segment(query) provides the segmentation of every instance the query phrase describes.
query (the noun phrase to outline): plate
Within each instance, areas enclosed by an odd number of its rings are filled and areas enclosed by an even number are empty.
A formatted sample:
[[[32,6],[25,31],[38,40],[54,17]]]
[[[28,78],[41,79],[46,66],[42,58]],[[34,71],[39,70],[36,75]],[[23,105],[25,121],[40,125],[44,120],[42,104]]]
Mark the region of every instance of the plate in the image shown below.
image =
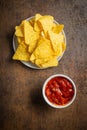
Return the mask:
[[[47,69],[45,68],[41,68],[30,62],[22,61],[20,62],[24,64],[24,65],[33,69]],[[18,46],[17,38],[14,34],[13,39],[13,48],[15,52]],[[66,36],[64,31],[60,32],[64,35],[64,41],[66,45]],[[64,51],[61,56],[58,57],[58,61],[61,59],[65,51]],[[33,16],[28,18],[25,20],[29,20],[28,21],[32,19],[33,18],[35,17]],[[54,23],[58,24],[57,20],[56,22],[55,20]],[[49,67],[48,66],[48,68],[49,68]]]

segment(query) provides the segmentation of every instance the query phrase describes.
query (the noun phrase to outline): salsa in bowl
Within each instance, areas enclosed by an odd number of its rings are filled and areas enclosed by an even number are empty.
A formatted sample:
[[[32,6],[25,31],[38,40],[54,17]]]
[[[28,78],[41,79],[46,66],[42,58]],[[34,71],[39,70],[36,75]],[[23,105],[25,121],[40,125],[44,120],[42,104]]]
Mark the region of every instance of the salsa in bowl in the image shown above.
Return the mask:
[[[76,88],[75,84],[72,80],[72,79],[65,75],[61,74],[55,74],[57,75],[53,75],[48,78],[45,82],[43,86],[42,93],[44,98],[47,103],[48,104],[52,107],[57,108],[64,108],[70,105],[71,105],[74,100],[76,96]]]

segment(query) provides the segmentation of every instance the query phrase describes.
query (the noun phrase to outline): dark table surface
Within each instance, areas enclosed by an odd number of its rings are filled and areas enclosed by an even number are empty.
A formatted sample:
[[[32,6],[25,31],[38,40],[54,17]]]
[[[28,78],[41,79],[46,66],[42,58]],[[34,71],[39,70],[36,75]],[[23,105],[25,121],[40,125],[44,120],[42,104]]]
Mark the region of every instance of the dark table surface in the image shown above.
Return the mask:
[[[87,0],[20,0],[2,0],[0,3],[0,130],[58,130],[87,130]],[[36,14],[37,12],[43,15],[46,14],[52,15],[59,23],[63,23],[65,26],[64,30],[66,34],[67,40],[67,48],[65,53],[60,62],[58,67],[51,68],[42,70],[34,70],[23,65],[21,62],[11,60],[14,53],[13,49],[12,42],[14,31],[16,25],[20,24],[21,20],[25,19]],[[74,81],[76,85],[77,90],[77,94],[76,99],[73,104],[68,107],[64,109],[56,109],[52,108],[46,104],[42,96],[42,86],[45,80],[50,76],[57,73],[64,74],[70,76]]]

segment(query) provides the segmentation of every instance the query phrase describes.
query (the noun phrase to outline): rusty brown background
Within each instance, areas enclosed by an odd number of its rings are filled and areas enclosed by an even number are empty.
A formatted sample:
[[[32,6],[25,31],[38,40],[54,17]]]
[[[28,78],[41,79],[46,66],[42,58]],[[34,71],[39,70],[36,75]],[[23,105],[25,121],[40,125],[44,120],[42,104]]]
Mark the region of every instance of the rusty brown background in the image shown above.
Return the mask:
[[[0,130],[57,130],[87,130],[87,0],[1,0],[0,3]],[[53,15],[55,19],[60,23],[63,23],[65,26],[64,30],[66,34],[67,40],[67,49],[63,57],[59,63],[58,67],[41,70],[34,70],[24,66],[21,62],[12,60],[12,56],[14,53],[13,49],[12,42],[14,31],[16,25],[20,24],[21,20],[25,19],[36,14],[37,13],[41,13],[42,15],[46,14]],[[77,96],[75,102],[71,106],[64,109],[54,109],[47,105],[43,99],[41,91],[42,91],[42,86],[45,80],[51,75],[55,74],[58,73],[65,74],[71,77],[74,81],[76,85],[77,89]]]

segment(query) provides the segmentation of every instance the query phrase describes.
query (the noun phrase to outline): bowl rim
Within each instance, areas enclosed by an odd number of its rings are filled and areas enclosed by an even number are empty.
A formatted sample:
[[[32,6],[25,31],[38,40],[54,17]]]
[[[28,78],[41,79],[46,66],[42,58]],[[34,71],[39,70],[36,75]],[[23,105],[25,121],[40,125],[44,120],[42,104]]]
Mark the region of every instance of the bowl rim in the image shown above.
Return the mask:
[[[32,69],[42,70],[44,69],[53,68],[51,67],[41,68],[29,61],[29,62],[21,60],[20,61],[21,63],[28,67]],[[16,50],[18,45],[17,38],[14,33],[13,35],[13,49],[15,53]],[[64,30],[63,28],[62,33],[64,36],[64,41],[67,47],[66,35]],[[57,57],[57,59],[59,62],[62,58],[65,52],[65,50],[64,50],[61,56]],[[30,20],[36,17],[34,16],[30,16],[32,17],[29,17],[23,20],[31,21]],[[60,24],[55,20],[54,18],[54,22],[57,24]]]
[[[45,101],[48,105],[54,108],[65,108],[71,105],[74,101],[76,97],[76,92],[77,92],[75,83],[74,82],[69,76],[62,74],[55,74],[53,75],[52,75],[46,79],[43,85],[42,90],[42,94]],[[49,81],[53,78],[55,78],[56,77],[63,77],[67,79],[72,83],[74,90],[74,94],[72,98],[67,104],[63,105],[58,105],[51,103],[48,99],[45,94],[45,91],[46,85],[48,82]]]

